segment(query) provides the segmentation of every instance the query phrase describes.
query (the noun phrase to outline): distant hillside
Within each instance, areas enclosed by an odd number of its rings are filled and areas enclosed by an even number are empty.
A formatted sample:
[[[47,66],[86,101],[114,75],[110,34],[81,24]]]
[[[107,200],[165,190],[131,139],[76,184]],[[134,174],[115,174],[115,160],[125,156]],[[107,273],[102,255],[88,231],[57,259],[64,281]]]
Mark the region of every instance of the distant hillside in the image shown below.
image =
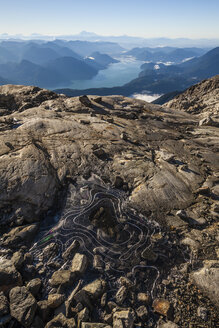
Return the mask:
[[[196,58],[188,62],[186,62],[180,65],[180,66],[183,70],[183,74],[187,75],[188,76],[194,76],[200,79],[206,78],[210,77],[219,73],[219,47],[217,47],[207,53],[201,57],[200,58]]]
[[[50,48],[42,47],[36,44],[30,44],[29,46],[28,44],[22,55],[22,60],[27,60],[31,62],[36,64],[41,65],[45,64],[45,62],[48,62],[52,60],[56,59],[61,56],[54,50]]]
[[[59,58],[54,60],[50,62],[46,65],[46,68],[50,69],[50,70],[58,72],[62,77],[63,75],[63,79],[65,82],[70,81],[74,79],[76,80],[85,79],[89,79],[96,75],[98,72],[98,70],[92,67],[85,62],[74,58],[72,57],[61,57]]]
[[[9,63],[0,65],[0,74],[3,78],[7,76],[7,79],[14,81],[14,83],[18,84],[29,85],[41,85],[46,87],[52,85],[54,86],[58,84],[63,81],[63,76],[56,71],[54,71],[51,69],[42,67],[25,60],[20,63]]]
[[[106,54],[101,53],[97,51],[95,52],[93,52],[90,56],[91,58],[95,58],[93,59],[98,62],[98,63],[104,67],[106,67],[110,64],[114,63],[118,63],[119,61]]]
[[[49,42],[48,42],[41,44],[42,49],[43,47],[53,49],[59,56],[60,57],[73,57],[80,60],[83,58],[80,55],[69,48],[64,44],[60,44],[60,45],[55,41],[51,41]]]
[[[9,61],[15,61],[16,59],[16,55],[14,54],[9,50],[0,45],[0,64],[3,64]]]
[[[182,48],[166,47],[162,47],[152,48],[146,47],[144,48],[134,48],[125,54],[130,55],[134,57],[139,60],[157,62],[169,62],[180,63],[184,60],[189,59],[187,58],[197,57],[202,55],[208,51],[206,49],[198,48]]]

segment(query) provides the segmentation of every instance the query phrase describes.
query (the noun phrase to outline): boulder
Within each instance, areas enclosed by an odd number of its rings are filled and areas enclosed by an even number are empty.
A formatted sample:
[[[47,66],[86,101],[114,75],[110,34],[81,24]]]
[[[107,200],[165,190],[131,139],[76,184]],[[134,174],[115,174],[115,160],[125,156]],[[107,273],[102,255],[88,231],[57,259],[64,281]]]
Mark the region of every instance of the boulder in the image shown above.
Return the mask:
[[[50,294],[48,297],[48,306],[51,308],[56,308],[60,306],[64,301],[65,299],[64,295],[60,294]]]
[[[148,304],[150,303],[150,296],[146,293],[138,293],[137,298],[138,302]]]
[[[15,318],[18,322],[25,327],[29,327],[33,321],[37,307],[37,303],[35,299],[32,295],[27,289],[26,287],[16,287],[11,290],[9,294],[10,302],[10,310],[11,316]]]
[[[47,261],[57,256],[58,252],[58,245],[55,243],[51,243],[45,247],[43,251],[43,256],[46,261]]]
[[[58,270],[60,271],[55,271],[52,276],[49,282],[52,287],[61,286],[59,285],[64,286],[71,285],[73,281],[74,277],[74,273],[69,270]]]
[[[84,106],[88,107],[92,107],[92,104],[89,98],[85,95],[79,97],[79,100]]]
[[[122,305],[126,298],[128,293],[128,290],[126,286],[121,286],[119,290],[117,291],[116,296],[116,300],[117,304]]]
[[[80,303],[84,305],[84,306],[89,308],[89,310],[93,310],[93,306],[90,296],[91,295],[86,292],[86,291],[82,289],[83,290],[78,291],[74,296],[74,300],[78,303]],[[67,303],[66,305],[68,305]]]
[[[67,259],[72,258],[75,252],[78,248],[80,245],[80,243],[76,240],[74,240],[70,246],[63,252],[62,256],[64,260],[69,260]]]
[[[71,271],[78,274],[82,274],[84,273],[86,269],[88,264],[88,260],[86,255],[78,253],[76,253],[72,261]]]
[[[91,296],[91,298],[96,299],[100,297],[104,292],[106,287],[106,283],[105,281],[101,279],[98,279],[83,287],[83,289],[87,294]]]
[[[81,322],[85,322],[89,320],[89,312],[88,308],[85,307],[84,309],[80,311],[77,315],[77,320],[79,325]]]
[[[0,258],[0,291],[7,292],[12,288],[16,286],[21,286],[22,284],[22,279],[20,274],[16,269],[12,261],[4,258]]]
[[[158,299],[158,298],[153,301],[153,305],[154,311],[167,317],[171,316],[172,312],[172,308],[170,302],[168,300],[164,299]]]
[[[127,328],[133,328],[134,324],[134,317],[135,319],[134,311],[131,309],[123,309],[125,310],[117,311],[115,312],[113,316],[113,328],[122,328],[120,327]]]
[[[45,328],[55,328],[59,327],[66,328],[74,328],[76,327],[74,318],[68,319],[61,313],[58,315],[46,324]]]
[[[19,251],[18,251],[14,253],[11,260],[16,268],[18,269],[21,268],[21,267],[24,262],[24,258],[23,254]]]
[[[32,280],[28,282],[27,286],[26,286],[29,291],[30,291],[33,296],[36,296],[38,293],[40,289],[42,283],[40,279],[41,278],[35,278],[37,279],[32,279]]]
[[[146,306],[143,305],[141,306],[136,309],[136,313],[139,319],[143,320],[144,321],[147,319],[148,315],[148,311],[146,307]]]
[[[93,262],[93,268],[96,270],[101,271],[103,269],[104,265],[104,263],[102,257],[99,255],[94,255]]]

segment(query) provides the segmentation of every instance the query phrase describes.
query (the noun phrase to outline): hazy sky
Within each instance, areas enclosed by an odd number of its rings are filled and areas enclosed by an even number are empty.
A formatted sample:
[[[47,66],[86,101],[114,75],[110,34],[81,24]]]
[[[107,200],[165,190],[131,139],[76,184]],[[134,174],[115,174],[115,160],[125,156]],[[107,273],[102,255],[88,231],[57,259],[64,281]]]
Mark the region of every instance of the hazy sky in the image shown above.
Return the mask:
[[[83,30],[93,32],[104,35],[121,35],[125,34],[129,35],[147,37],[158,37],[162,36],[175,38],[176,37],[203,38],[219,38],[219,0],[76,0],[0,0],[0,33],[18,34],[19,33],[26,34],[37,33],[55,35],[68,34],[76,34]]]

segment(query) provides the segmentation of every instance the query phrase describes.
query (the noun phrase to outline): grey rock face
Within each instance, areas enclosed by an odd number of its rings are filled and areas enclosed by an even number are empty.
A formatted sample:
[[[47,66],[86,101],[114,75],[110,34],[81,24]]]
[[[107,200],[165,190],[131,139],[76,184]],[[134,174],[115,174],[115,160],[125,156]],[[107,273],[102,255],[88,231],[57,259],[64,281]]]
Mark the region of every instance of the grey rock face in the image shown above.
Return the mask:
[[[9,295],[10,301],[10,312],[12,316],[13,317],[19,321],[24,327],[29,327],[33,321],[34,317],[37,307],[37,303],[35,299],[32,295],[26,288],[27,287],[16,287],[11,290]]]

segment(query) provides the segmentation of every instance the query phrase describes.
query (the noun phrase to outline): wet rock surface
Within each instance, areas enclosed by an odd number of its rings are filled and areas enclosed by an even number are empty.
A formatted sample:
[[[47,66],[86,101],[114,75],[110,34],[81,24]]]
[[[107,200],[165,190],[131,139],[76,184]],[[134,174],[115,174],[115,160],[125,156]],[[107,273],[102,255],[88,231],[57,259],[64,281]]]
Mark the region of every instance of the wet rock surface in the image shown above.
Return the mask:
[[[0,106],[7,109],[0,118],[0,286],[0,325],[17,328],[22,327],[167,327],[176,328],[217,327],[218,317],[218,294],[219,238],[218,230],[219,194],[218,149],[219,137],[218,124],[217,76],[214,80],[206,81],[172,101],[170,108],[149,104],[143,101],[117,96],[96,98],[88,96],[69,98],[33,87],[13,86],[0,86]],[[180,103],[183,96],[189,104]],[[206,120],[204,116],[210,113],[210,118]]]

